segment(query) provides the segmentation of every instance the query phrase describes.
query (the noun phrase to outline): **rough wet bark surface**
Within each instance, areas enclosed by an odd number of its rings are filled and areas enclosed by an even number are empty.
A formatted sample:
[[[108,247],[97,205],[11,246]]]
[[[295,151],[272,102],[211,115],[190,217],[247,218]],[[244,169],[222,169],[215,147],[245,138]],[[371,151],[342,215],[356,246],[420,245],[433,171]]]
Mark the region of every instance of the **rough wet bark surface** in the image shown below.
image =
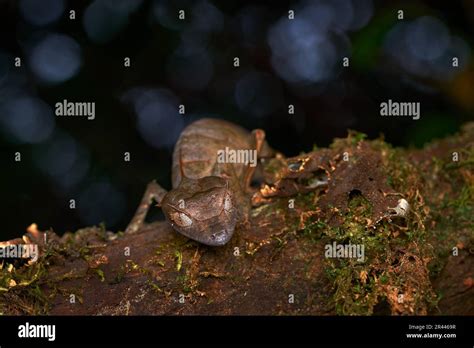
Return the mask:
[[[177,234],[163,221],[156,222],[131,235],[111,232],[102,227],[88,227],[59,237],[51,231],[41,232],[32,226],[21,242],[39,243],[43,251],[39,260],[34,263],[6,260],[2,264],[0,283],[0,309],[3,314],[120,315],[262,314],[267,315],[436,314],[461,315],[474,314],[473,266],[474,262],[473,210],[474,192],[474,124],[468,124],[459,135],[435,142],[421,150],[394,149],[381,140],[366,141],[360,134],[352,133],[345,139],[337,139],[330,148],[302,155],[289,161],[317,161],[317,166],[294,173],[282,170],[288,162],[270,163],[266,168],[270,186],[306,183],[318,171],[325,170],[329,179],[328,186],[307,192],[267,198],[251,212],[250,226],[239,226],[230,242],[224,247],[206,247]],[[327,258],[326,246],[332,242],[365,244],[365,260]],[[394,210],[402,197],[410,204],[410,211],[403,217]]]

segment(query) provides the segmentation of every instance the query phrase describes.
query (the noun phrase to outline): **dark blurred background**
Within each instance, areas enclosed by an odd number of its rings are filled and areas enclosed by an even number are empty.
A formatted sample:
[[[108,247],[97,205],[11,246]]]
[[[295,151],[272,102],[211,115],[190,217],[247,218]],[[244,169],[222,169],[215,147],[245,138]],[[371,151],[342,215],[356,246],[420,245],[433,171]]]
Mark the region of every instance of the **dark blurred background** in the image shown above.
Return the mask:
[[[1,168],[0,241],[20,236],[31,223],[37,223],[40,229],[52,228],[59,234],[93,224],[105,223],[108,229],[123,230],[135,211],[147,182],[155,178],[166,188],[170,188],[171,151],[180,131],[193,120],[205,116],[224,118],[249,128],[263,128],[271,145],[290,156],[317,146],[327,146],[334,137],[345,137],[348,128],[361,131],[373,138],[383,134],[392,145],[420,147],[430,141],[456,132],[474,113],[474,69],[472,53],[474,18],[474,1],[412,1],[329,0],[245,2],[239,1],[100,0],[88,1],[45,0],[0,1],[0,128]],[[421,103],[421,119],[380,117],[379,105],[386,100]],[[75,102],[96,102],[96,119],[89,121],[83,117],[55,117],[55,104],[64,100]],[[288,115],[288,104],[294,104],[295,115]],[[343,67],[343,57],[350,57],[350,67]],[[69,199],[76,199],[76,209],[69,209]],[[185,10],[185,20],[178,20],[179,9]],[[288,10],[295,10],[295,19],[288,20]],[[131,162],[124,161],[124,152],[131,152]],[[185,105],[185,116],[178,113],[179,104]],[[234,56],[240,58],[240,67],[233,67]],[[130,57],[131,67],[124,67],[124,57]],[[21,57],[21,67],[15,67],[15,57]],[[21,153],[21,162],[14,161],[16,151]],[[404,20],[398,19],[398,10],[403,10]],[[453,57],[458,58],[458,67],[453,67]],[[75,19],[70,19],[70,10],[75,10]]]

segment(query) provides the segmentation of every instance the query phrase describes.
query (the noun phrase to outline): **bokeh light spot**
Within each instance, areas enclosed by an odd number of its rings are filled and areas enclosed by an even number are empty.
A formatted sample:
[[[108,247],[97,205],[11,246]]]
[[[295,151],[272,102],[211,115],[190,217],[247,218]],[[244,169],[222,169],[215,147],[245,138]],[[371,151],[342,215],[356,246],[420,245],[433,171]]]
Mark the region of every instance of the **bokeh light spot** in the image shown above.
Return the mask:
[[[44,82],[54,84],[63,82],[72,78],[79,72],[81,64],[81,49],[79,45],[75,40],[68,36],[60,34],[50,34],[43,39],[34,46],[31,53],[30,60],[31,69],[38,78]]]
[[[90,160],[87,151],[71,136],[63,131],[57,130],[52,137],[47,141],[34,148],[33,153],[33,158],[35,163],[40,170],[51,178],[58,187],[67,192],[84,179],[90,166]]]
[[[448,47],[450,41],[449,32],[445,25],[436,18],[426,16],[417,19],[410,24],[409,31],[409,35],[406,35],[407,45],[412,55],[421,60],[432,60],[437,58],[443,54]]]
[[[330,78],[333,68],[336,63],[336,49],[325,33],[318,30],[311,22],[304,18],[296,18],[290,21],[283,17],[270,31],[268,40],[272,51],[272,64],[277,73],[286,80],[293,83],[309,83],[323,81]]]
[[[156,148],[172,148],[184,126],[183,115],[179,114],[179,105],[178,100],[170,91],[163,89],[134,88],[130,90],[122,97],[122,101],[128,103],[132,103],[137,116],[137,129],[145,141],[150,145]]]
[[[202,0],[198,1],[192,9],[192,27],[197,30],[206,32],[219,31],[223,29],[224,23],[224,17],[220,10],[208,1]]]
[[[13,141],[21,143],[38,143],[46,140],[53,132],[55,124],[52,110],[46,103],[39,99],[31,97],[20,97],[6,101],[1,107],[0,112],[0,122],[4,131],[11,137]]]
[[[386,36],[384,43],[384,50],[387,55],[393,59],[397,64],[410,73],[417,76],[434,78],[441,80],[446,80],[451,78],[456,74],[460,72],[470,58],[471,54],[471,50],[464,40],[458,37],[451,36],[447,27],[440,21],[433,17],[426,16],[415,19],[411,22],[405,22],[399,23],[392,28]],[[453,57],[459,58],[459,67],[455,69],[451,66]]]
[[[105,43],[113,39],[128,23],[129,13],[136,9],[135,5],[140,5],[140,0],[134,5],[129,1],[119,1],[117,6],[113,6],[112,1],[96,0],[85,9],[83,20],[83,26],[89,38],[94,42],[101,44]]]
[[[19,9],[24,19],[30,23],[37,26],[42,26],[47,25],[58,20],[63,13],[65,8],[65,4],[64,0],[19,0]]]

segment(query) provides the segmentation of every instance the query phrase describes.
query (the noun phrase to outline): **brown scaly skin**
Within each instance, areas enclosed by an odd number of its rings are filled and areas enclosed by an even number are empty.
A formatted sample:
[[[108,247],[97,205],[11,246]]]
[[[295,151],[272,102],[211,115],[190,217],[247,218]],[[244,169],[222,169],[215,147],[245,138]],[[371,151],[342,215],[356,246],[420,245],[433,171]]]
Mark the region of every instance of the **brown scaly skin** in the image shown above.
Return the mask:
[[[204,118],[191,124],[183,130],[176,144],[173,155],[172,178],[173,189],[168,193],[154,181],[149,184],[135,215],[127,228],[126,232],[132,233],[138,230],[144,224],[144,220],[153,199],[161,206],[167,220],[176,231],[190,238],[206,245],[217,246],[226,244],[231,238],[238,223],[247,221],[249,211],[251,206],[250,201],[251,191],[250,184],[256,168],[249,165],[235,163],[217,163],[217,152],[226,148],[237,150],[257,150],[257,157],[267,157],[271,155],[272,151],[264,139],[265,135],[264,131],[258,129],[250,133],[243,128],[226,121]]]

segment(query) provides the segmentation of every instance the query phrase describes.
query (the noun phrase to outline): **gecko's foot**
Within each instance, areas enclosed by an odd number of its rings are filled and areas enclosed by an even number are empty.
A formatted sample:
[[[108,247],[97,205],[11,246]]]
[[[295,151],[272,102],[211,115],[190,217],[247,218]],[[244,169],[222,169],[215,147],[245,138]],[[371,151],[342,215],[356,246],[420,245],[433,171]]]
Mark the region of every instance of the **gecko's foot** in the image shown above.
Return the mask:
[[[252,207],[256,207],[260,206],[264,204],[267,204],[271,202],[271,199],[269,198],[264,197],[261,193],[260,190],[258,190],[252,195],[251,200],[251,205]]]

